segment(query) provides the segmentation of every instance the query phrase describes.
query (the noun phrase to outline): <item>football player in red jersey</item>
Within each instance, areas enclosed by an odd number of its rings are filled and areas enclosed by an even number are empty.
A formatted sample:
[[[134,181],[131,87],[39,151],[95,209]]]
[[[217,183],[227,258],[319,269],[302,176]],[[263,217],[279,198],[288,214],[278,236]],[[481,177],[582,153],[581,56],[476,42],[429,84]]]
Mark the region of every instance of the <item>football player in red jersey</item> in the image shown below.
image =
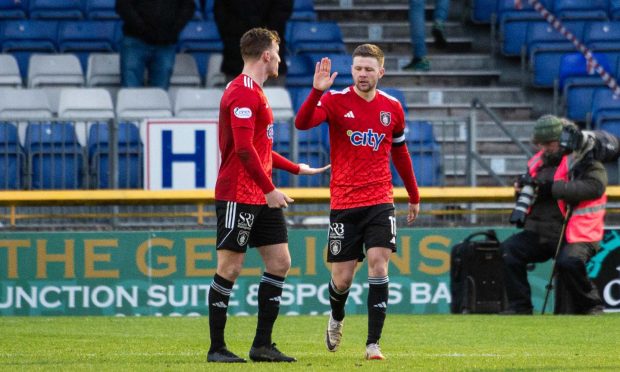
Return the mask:
[[[280,352],[271,339],[273,325],[278,315],[282,290],[291,262],[288,246],[288,237],[282,208],[294,201],[275,187],[271,179],[272,166],[296,174],[317,174],[330,167],[312,168],[305,164],[294,164],[272,150],[273,136],[273,114],[262,89],[263,84],[269,77],[277,77],[280,59],[278,55],[280,38],[276,32],[262,28],[255,28],[246,32],[241,38],[240,45],[244,66],[242,73],[227,85],[220,103],[219,140],[221,163],[215,188],[217,224],[217,267],[208,296],[211,345],[207,357],[209,362],[246,362],[226,348],[224,336],[228,304],[235,280],[241,271],[247,246],[257,247],[265,265],[258,291],[258,322],[255,336],[249,355],[253,361],[290,362],[297,360]]]
[[[333,83],[338,73],[331,73],[331,61],[326,57],[316,64],[312,90],[300,109],[295,124],[298,129],[310,129],[325,121],[329,124],[332,172],[330,185],[331,197],[331,209],[327,260],[332,263],[332,273],[329,287],[331,310],[325,341],[329,351],[336,351],[341,343],[345,304],[354,275],[357,262],[368,256],[368,337],[366,343],[366,359],[385,359],[379,347],[379,342],[387,310],[389,278],[388,269],[390,254],[396,251],[396,224],[394,211],[392,179],[390,169],[390,155],[399,174],[404,181],[409,197],[407,222],[412,225],[419,212],[419,197],[417,184],[405,140],[405,120],[403,108],[398,100],[377,89],[377,83],[384,74],[384,55],[380,48],[371,44],[364,44],[357,47],[353,54],[352,73],[354,84],[340,91],[333,90],[323,94]]]

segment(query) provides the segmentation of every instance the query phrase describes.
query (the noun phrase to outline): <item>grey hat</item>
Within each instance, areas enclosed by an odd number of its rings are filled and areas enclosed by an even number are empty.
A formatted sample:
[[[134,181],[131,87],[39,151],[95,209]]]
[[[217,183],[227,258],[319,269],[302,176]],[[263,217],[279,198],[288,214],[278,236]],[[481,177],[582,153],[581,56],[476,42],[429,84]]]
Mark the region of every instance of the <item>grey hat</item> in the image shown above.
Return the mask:
[[[534,127],[532,140],[536,143],[542,143],[555,141],[559,141],[563,125],[562,119],[557,117],[553,115],[544,115],[537,120]]]

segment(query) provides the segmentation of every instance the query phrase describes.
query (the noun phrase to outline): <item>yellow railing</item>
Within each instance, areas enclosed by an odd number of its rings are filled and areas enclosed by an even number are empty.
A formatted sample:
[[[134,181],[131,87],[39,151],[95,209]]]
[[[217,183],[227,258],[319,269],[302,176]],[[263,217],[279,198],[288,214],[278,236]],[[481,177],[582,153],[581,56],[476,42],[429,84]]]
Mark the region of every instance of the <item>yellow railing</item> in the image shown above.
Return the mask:
[[[214,190],[204,190],[168,190],[162,191],[140,190],[65,190],[53,191],[49,190],[33,191],[0,191],[0,206],[38,205],[42,206],[57,205],[103,205],[126,204],[210,204],[214,202]],[[514,201],[514,191],[512,187],[420,187],[421,202],[434,203],[473,202],[509,202]],[[329,201],[329,188],[282,188],[281,190],[294,199],[298,203],[325,203]],[[609,186],[607,192],[609,201],[620,201],[620,186]],[[396,202],[407,202],[407,194],[405,188],[394,188],[394,197]]]
[[[214,212],[206,207],[214,202],[214,190],[174,190],[158,191],[136,190],[84,190],[34,191],[0,191],[0,207],[8,208],[0,216],[6,225],[15,227],[20,220],[65,218],[66,219],[115,218],[168,217],[186,217],[195,218],[198,225],[202,225],[207,218],[213,218]],[[514,203],[514,191],[512,187],[420,187],[422,203],[426,204],[437,203]],[[102,211],[78,212],[61,209],[57,211],[36,210],[24,211],[23,207],[74,206],[94,206],[96,205],[194,205],[196,209],[189,211],[127,211],[123,212],[106,210]],[[322,203],[329,203],[329,188],[282,188],[284,192],[295,200],[295,204]],[[426,214],[433,214],[449,215],[454,214],[485,213],[482,209],[471,210],[452,210],[437,205],[437,209],[425,210]],[[607,187],[608,200],[612,202],[620,200],[620,186]],[[408,198],[405,188],[394,188],[394,198],[396,202],[406,202]],[[508,213],[509,209],[498,210],[491,208],[488,213]],[[618,209],[612,211],[618,214]]]

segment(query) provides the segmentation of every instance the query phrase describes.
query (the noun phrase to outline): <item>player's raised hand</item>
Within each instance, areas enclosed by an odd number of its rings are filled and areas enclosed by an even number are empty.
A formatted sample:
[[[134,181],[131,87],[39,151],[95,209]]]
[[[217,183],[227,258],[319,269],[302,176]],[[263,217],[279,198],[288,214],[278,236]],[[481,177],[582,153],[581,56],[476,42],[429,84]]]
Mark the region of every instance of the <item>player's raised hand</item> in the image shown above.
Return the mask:
[[[322,173],[324,172],[331,167],[331,163],[323,167],[317,168],[313,168],[308,165],[308,164],[301,163],[299,164],[300,168],[299,175],[312,175]]]
[[[325,56],[321,61],[316,63],[313,83],[313,87],[318,90],[323,91],[329,89],[332,85],[338,73],[337,72],[331,73],[331,60]]]
[[[276,188],[272,191],[266,194],[265,195],[266,200],[269,208],[284,208],[288,207],[288,203],[294,202],[294,200],[283,193]]]

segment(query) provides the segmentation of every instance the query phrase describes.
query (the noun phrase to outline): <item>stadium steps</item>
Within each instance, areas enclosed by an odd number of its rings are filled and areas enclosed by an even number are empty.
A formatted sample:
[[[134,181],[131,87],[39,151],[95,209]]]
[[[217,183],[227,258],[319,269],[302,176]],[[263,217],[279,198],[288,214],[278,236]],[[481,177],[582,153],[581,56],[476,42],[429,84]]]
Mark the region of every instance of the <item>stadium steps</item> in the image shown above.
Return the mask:
[[[408,0],[314,0],[314,6],[317,13],[325,13],[321,18],[340,22],[353,19],[364,21],[375,21],[378,19],[388,19],[396,21],[408,21]],[[425,13],[426,19],[431,19],[434,8],[431,2],[426,4],[425,9]]]
[[[533,121],[540,114],[535,110],[542,105],[535,101],[540,96],[522,88],[515,79],[513,69],[507,69],[500,56],[491,54],[490,29],[461,22],[465,18],[466,4],[459,2],[451,2],[450,17],[444,29],[449,46],[441,51],[435,48],[429,29],[432,25],[433,1],[427,1],[426,9],[427,46],[431,63],[431,72],[404,72],[401,68],[411,60],[408,20],[408,0],[315,0],[315,6],[320,20],[332,20],[338,22],[349,51],[359,44],[368,42],[380,45],[386,54],[386,74],[381,81],[381,86],[399,88],[404,92],[410,119],[427,119],[433,122],[436,136],[442,148],[444,178],[446,185],[465,185],[466,154],[465,131],[465,121],[469,117],[472,98],[477,98],[486,104],[513,132],[524,145],[529,146]],[[477,151],[508,185],[516,175],[523,173],[527,157],[490,120],[482,110],[478,110]],[[479,165],[477,175],[477,185],[498,185]],[[452,128],[440,124],[444,121],[458,124]],[[543,103],[543,107],[552,107]]]

